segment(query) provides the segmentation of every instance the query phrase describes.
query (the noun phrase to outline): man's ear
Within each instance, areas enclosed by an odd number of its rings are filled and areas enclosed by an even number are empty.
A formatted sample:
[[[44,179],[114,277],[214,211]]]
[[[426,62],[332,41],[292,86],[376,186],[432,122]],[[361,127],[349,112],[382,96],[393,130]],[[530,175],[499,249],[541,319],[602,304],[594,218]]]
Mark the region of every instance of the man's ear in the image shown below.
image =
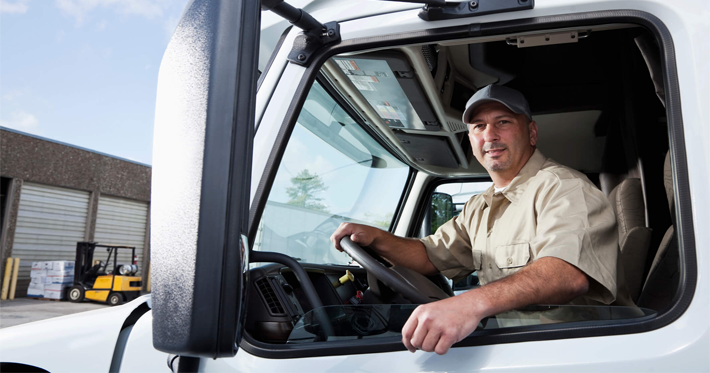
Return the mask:
[[[530,121],[528,125],[530,138],[530,144],[531,146],[535,146],[537,142],[537,136],[538,130],[537,125],[535,121]]]

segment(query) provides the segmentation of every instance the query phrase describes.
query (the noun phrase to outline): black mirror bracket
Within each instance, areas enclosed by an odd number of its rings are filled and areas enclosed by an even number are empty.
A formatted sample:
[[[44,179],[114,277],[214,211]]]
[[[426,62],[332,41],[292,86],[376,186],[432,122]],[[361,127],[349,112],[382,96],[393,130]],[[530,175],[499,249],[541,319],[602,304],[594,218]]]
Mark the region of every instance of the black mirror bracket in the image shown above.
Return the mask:
[[[323,46],[341,41],[339,25],[336,21],[322,24],[306,12],[301,9],[293,7],[282,0],[262,0],[262,10],[269,10],[282,17],[295,26],[303,30],[301,34],[296,37],[291,51],[288,56],[288,60],[296,64],[303,66],[308,66],[312,55]]]
[[[433,21],[472,17],[490,14],[532,9],[534,8],[534,0],[472,0],[474,1],[453,2],[442,5],[432,2],[424,6],[418,16],[425,21]]]
[[[322,47],[326,45],[338,42],[341,40],[339,24],[336,22],[330,22],[323,25],[323,30],[319,33],[309,31],[305,31],[298,35],[294,41],[293,47],[288,56],[288,60],[296,64],[303,66],[308,66],[312,55]]]

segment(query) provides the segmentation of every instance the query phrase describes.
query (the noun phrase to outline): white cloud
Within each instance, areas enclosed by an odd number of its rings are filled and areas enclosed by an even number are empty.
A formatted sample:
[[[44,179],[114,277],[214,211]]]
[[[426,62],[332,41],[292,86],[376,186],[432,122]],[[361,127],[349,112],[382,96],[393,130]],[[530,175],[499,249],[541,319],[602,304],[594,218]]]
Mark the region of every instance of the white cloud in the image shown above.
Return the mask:
[[[2,97],[3,99],[8,101],[12,101],[18,98],[26,95],[30,92],[29,88],[25,88],[23,89],[15,89],[3,94]]]
[[[26,13],[29,7],[28,6],[29,0],[16,0],[15,2],[11,2],[7,0],[0,0],[0,13],[18,14],[22,14]]]
[[[104,19],[97,23],[96,26],[97,31],[101,31],[105,30],[107,25],[107,21]]]
[[[6,127],[30,133],[37,134],[41,132],[39,129],[39,121],[34,115],[21,110],[19,111],[11,112],[9,120],[0,120],[0,125]]]
[[[162,16],[165,9],[171,2],[160,0],[55,0],[56,6],[65,14],[75,18],[77,25],[81,25],[91,12],[97,8],[107,8],[124,15],[135,15],[150,18]]]

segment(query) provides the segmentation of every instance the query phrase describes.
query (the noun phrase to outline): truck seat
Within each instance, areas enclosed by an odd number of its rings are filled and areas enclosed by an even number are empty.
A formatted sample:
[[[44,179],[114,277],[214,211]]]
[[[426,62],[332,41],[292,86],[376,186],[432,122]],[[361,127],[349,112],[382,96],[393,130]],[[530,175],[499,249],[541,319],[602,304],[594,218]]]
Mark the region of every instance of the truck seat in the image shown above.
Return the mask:
[[[625,277],[629,293],[633,301],[636,302],[640,294],[644,281],[644,273],[647,254],[651,238],[651,229],[645,226],[645,206],[640,178],[628,178],[623,181],[612,190],[608,197],[611,203],[616,216],[619,236],[619,244]]]

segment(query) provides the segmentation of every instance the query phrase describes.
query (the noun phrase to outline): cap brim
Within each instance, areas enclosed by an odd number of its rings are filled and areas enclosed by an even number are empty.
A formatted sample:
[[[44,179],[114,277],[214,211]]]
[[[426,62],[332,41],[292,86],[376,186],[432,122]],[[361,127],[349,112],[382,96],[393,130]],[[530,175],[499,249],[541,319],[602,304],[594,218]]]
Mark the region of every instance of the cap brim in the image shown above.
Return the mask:
[[[468,107],[464,112],[462,118],[464,124],[468,124],[471,122],[474,111],[483,104],[490,102],[496,102],[500,103],[506,107],[512,112],[516,114],[521,114],[525,115],[525,114],[517,111],[510,106],[506,103],[498,99],[492,98],[484,98],[477,101]]]

